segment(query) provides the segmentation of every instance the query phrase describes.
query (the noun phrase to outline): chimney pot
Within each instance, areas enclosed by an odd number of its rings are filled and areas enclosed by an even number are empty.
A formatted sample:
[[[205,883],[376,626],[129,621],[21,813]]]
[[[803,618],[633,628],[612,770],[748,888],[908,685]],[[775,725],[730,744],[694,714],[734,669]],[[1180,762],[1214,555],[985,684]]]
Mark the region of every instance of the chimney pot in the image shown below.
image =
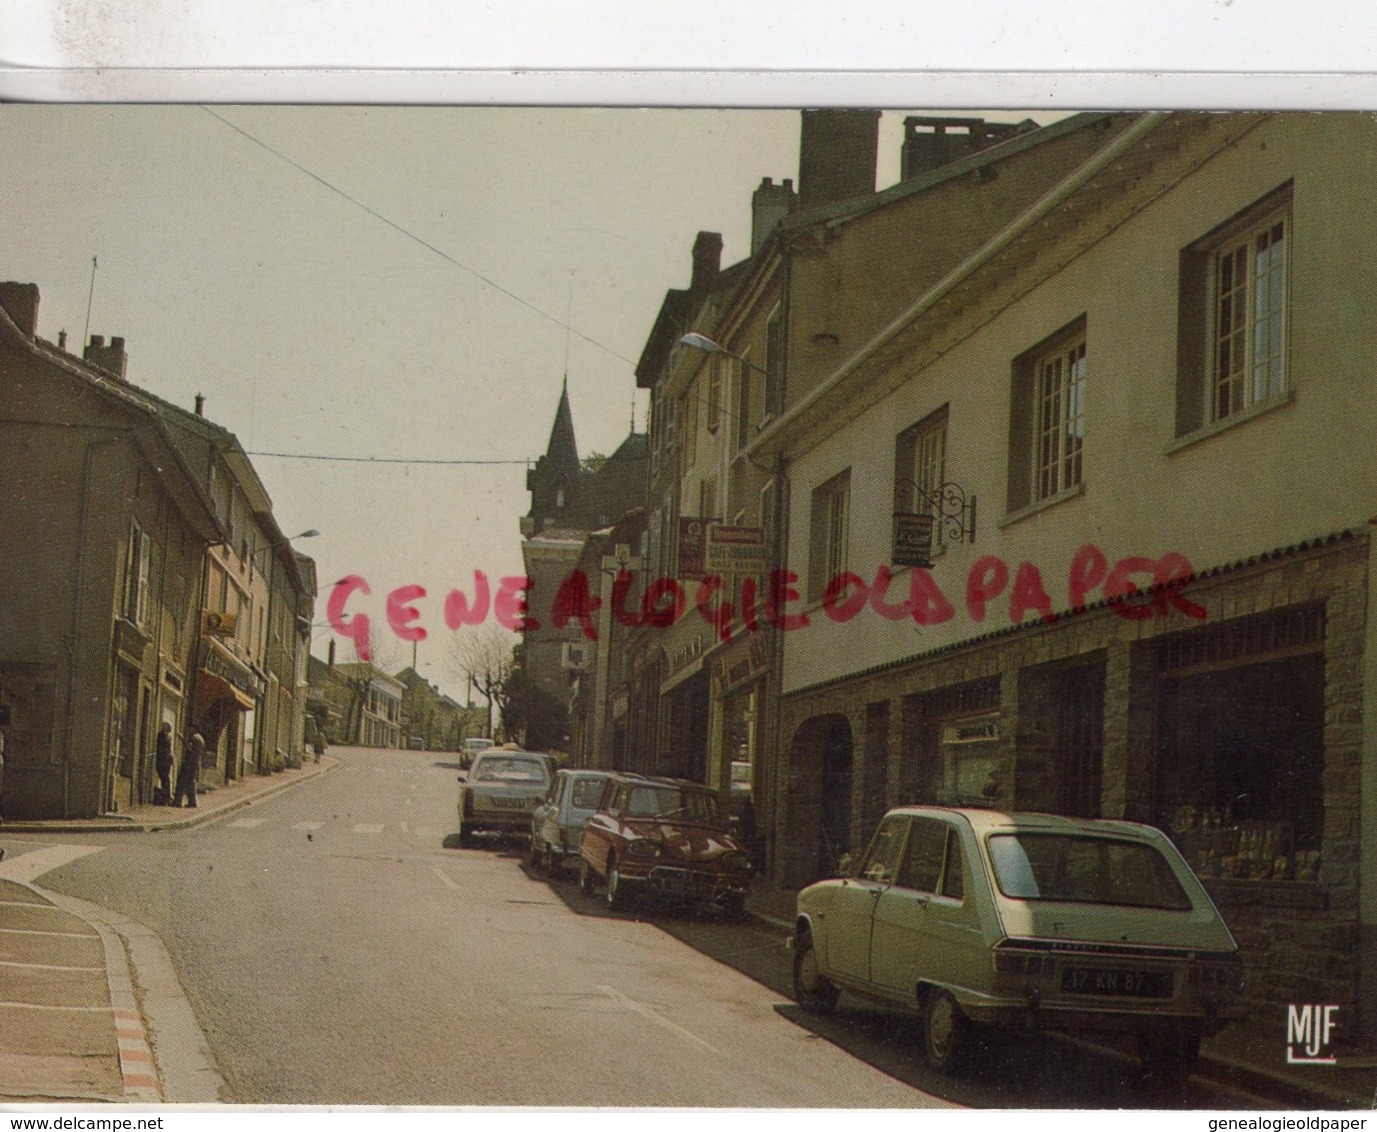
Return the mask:
[[[92,335],[90,339],[90,347],[103,347],[105,343],[104,336],[102,335]]]
[[[39,291],[36,283],[0,282],[0,306],[26,337],[32,338],[36,336],[39,299]]]
[[[692,255],[692,266],[691,289],[695,292],[703,292],[711,289],[716,285],[720,273],[723,242],[722,236],[717,232],[700,231],[695,239]]]
[[[58,344],[59,349],[64,350],[66,349],[67,339],[67,332],[63,329],[59,331]]]
[[[113,337],[109,346],[105,344],[104,336],[92,335],[89,344],[83,353],[83,359],[92,365],[112,374],[122,381],[127,380],[127,369],[128,363],[124,337]]]
[[[204,411],[205,395],[198,393],[195,397],[195,414],[198,416],[204,416]]]

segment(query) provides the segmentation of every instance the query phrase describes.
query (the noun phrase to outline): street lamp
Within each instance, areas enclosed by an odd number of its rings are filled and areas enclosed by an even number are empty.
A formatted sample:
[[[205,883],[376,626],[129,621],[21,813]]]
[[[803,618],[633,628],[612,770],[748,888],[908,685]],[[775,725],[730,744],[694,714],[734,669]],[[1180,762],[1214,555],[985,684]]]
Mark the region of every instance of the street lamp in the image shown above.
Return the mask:
[[[745,358],[729,350],[714,340],[696,332],[690,332],[681,336],[679,344],[711,354],[720,354],[732,359],[743,366],[768,377],[768,371]]]

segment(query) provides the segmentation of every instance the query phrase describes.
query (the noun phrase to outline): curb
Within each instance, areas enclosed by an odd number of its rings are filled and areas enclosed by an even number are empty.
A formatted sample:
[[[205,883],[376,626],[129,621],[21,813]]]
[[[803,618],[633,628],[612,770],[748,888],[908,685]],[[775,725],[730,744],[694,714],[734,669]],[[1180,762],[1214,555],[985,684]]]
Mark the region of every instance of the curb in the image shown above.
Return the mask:
[[[66,819],[19,821],[7,821],[0,825],[0,834],[23,833],[148,833],[171,829],[184,829],[204,824],[232,811],[248,806],[314,779],[339,767],[339,761],[326,756],[317,770],[313,764],[308,773],[300,777],[271,784],[223,804],[205,807],[205,812],[183,817],[153,820],[81,819]]]

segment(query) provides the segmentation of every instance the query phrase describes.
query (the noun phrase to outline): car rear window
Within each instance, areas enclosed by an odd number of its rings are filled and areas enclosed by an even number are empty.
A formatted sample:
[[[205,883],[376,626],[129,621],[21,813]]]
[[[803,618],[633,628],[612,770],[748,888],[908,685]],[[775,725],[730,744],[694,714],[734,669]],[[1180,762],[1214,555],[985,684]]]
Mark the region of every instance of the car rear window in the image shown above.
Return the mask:
[[[594,809],[598,806],[605,780],[593,778],[580,778],[574,780],[572,790],[571,803],[574,807],[584,809]]]
[[[672,786],[648,785],[635,787],[630,791],[625,810],[626,817],[658,818],[669,817],[704,823],[721,823],[721,818],[716,795],[709,791],[687,790]]]
[[[525,782],[544,783],[547,779],[544,763],[540,760],[507,757],[481,759],[474,771],[473,780],[480,782]]]
[[[1153,846],[1137,842],[1087,835],[1024,832],[989,836],[988,847],[998,886],[1003,895],[1018,899],[1116,905],[1186,911],[1193,906],[1164,856]]]

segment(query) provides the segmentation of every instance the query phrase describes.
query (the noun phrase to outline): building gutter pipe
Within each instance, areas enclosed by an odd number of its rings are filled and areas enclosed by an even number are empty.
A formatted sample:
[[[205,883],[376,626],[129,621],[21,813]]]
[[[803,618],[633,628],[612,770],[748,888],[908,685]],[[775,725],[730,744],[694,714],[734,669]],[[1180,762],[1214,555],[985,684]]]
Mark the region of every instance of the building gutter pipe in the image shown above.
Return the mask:
[[[905,308],[847,359],[836,372],[766,430],[746,450],[748,455],[765,448],[788,428],[804,418],[812,409],[850,377],[876,351],[885,345],[926,310],[1006,249],[1033,224],[1064,202],[1094,177],[1123,156],[1170,117],[1170,112],[1150,112],[1129,126],[1102,150],[1076,169],[1072,174],[1046,193],[985,244]]]

